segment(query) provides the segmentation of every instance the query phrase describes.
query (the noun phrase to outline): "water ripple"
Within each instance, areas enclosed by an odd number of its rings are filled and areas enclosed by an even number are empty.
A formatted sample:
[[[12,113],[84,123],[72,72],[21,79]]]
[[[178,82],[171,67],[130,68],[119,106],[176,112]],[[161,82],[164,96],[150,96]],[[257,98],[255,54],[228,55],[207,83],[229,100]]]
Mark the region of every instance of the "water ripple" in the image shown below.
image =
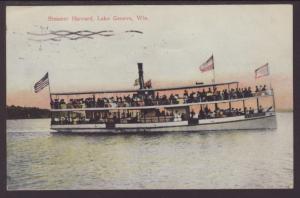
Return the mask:
[[[7,186],[9,190],[32,190],[111,189],[212,189],[227,188],[231,189],[244,188],[248,189],[259,188],[293,188],[293,145],[292,114],[278,115],[278,129],[271,131],[266,130],[260,131],[239,131],[192,133],[168,133],[151,135],[147,134],[115,135],[95,135],[91,136],[73,135],[54,135],[49,132],[49,119],[8,121],[7,146]]]

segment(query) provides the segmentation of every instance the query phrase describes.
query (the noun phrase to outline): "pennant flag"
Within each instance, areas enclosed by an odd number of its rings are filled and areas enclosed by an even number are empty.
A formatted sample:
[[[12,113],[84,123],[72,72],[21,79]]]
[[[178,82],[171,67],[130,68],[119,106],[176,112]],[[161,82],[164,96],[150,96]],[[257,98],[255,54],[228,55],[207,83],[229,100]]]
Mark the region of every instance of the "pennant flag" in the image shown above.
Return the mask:
[[[151,88],[152,86],[151,79],[149,80],[145,83],[145,87],[147,88]]]
[[[213,54],[206,62],[201,65],[200,66],[199,68],[201,72],[204,72],[209,71],[214,69],[214,65]]]
[[[268,76],[269,74],[269,70],[268,63],[266,63],[266,64],[260,67],[255,70],[255,79],[265,76]]]
[[[138,86],[139,82],[139,80],[137,78],[134,83],[134,86]]]
[[[35,82],[34,89],[35,93],[37,93],[47,86],[49,85],[48,71],[41,80],[39,80],[36,84]]]

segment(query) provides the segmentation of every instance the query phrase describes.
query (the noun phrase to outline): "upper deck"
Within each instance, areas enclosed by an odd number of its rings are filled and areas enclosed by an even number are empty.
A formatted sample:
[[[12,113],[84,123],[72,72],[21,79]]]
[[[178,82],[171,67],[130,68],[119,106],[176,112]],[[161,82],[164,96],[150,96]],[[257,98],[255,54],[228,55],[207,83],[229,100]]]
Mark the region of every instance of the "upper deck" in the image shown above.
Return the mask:
[[[196,105],[202,105],[215,104],[232,102],[236,102],[253,99],[257,99],[263,97],[269,97],[274,95],[271,93],[266,93],[268,94],[258,95],[254,95],[250,97],[234,98],[223,100],[217,100],[197,102],[184,103],[174,104],[153,105],[148,106],[142,105],[144,106],[118,106],[110,107],[112,106],[104,107],[83,107],[77,108],[69,107],[71,108],[66,107],[66,108],[55,109],[51,109],[52,112],[58,112],[65,111],[63,112],[82,111],[98,111],[117,110],[136,110],[164,108],[170,108],[186,107]]]
[[[216,86],[225,85],[229,86],[232,84],[237,84],[237,82],[232,82],[228,83],[222,83],[206,85],[202,85],[178,87],[155,89],[147,89],[147,94],[136,94],[121,96],[112,97],[94,96],[100,92],[75,92],[82,94],[92,94],[93,97],[74,99],[76,98],[70,99],[69,96],[75,94],[72,92],[68,93],[67,97],[70,101],[66,101],[63,99],[56,99],[51,102],[51,111],[74,111],[83,110],[92,111],[99,110],[97,111],[114,110],[136,110],[162,108],[173,108],[186,107],[196,105],[204,105],[221,103],[236,102],[256,98],[273,96],[273,91],[264,87],[263,90],[257,90],[253,92],[250,87],[241,89],[236,86],[236,88],[219,90]],[[177,89],[184,89],[184,92],[180,94],[169,93],[168,95],[155,95],[154,92],[149,94],[150,91],[156,91],[175,90]],[[188,92],[188,89],[193,89],[192,92]],[[124,92],[113,92],[112,93],[122,93]],[[210,86],[214,87],[210,90]],[[209,90],[204,89],[209,87]],[[104,93],[111,93],[106,91]]]

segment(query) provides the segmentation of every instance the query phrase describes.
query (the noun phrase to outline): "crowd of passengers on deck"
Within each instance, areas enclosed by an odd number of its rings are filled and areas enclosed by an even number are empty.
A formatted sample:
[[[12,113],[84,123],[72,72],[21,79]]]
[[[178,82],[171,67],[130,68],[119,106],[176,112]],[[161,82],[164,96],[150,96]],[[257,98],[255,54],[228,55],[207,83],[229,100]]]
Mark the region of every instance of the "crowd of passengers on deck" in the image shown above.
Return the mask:
[[[257,110],[255,110],[251,107],[249,107],[249,110],[246,106],[243,111],[241,108],[232,108],[224,109],[216,108],[213,112],[207,105],[203,110],[202,106],[197,116],[196,117],[196,113],[192,110],[190,114],[191,119],[192,118],[205,119],[219,118],[230,117],[246,115],[252,115],[256,113],[261,113],[265,112],[265,111],[261,105],[260,105]],[[269,109],[267,111],[271,109],[269,107]]]
[[[203,108],[201,107],[200,111],[197,113],[192,109],[188,118],[185,113],[179,113],[178,111],[172,112],[156,110],[155,116],[145,116],[139,113],[134,114],[130,112],[123,112],[118,115],[115,111],[114,113],[110,112],[106,112],[102,114],[96,114],[93,116],[88,116],[88,119],[84,116],[61,116],[60,118],[56,117],[52,117],[52,124],[86,124],[105,123],[109,122],[118,123],[138,123],[165,122],[184,121],[190,119],[195,119],[199,120],[206,119],[222,118],[229,117],[241,116],[245,115],[251,116],[255,114],[260,114],[270,110],[273,107],[269,107],[266,111],[260,105],[258,109],[254,109],[251,107],[247,108],[246,106],[244,110],[240,108],[230,108],[224,109],[216,108],[213,112],[207,105]]]
[[[160,96],[158,92],[157,92],[156,96],[149,95],[145,95],[145,98],[143,99],[136,95],[119,97],[113,97],[107,98],[105,97],[96,99],[95,96],[86,98],[74,99],[70,99],[68,103],[63,99],[57,99],[51,100],[51,108],[56,109],[88,108],[92,108],[99,107],[97,108],[122,107],[129,107],[146,106],[163,105],[180,104],[179,100],[183,100],[183,103],[191,103],[204,102],[224,100],[235,99],[250,97],[257,95],[264,94],[268,91],[266,85],[263,86],[256,86],[255,92],[251,91],[251,87],[246,88],[242,88],[230,89],[231,90],[224,89],[220,92],[215,86],[213,89],[209,88],[207,90],[203,88],[202,91],[192,92],[190,93],[186,90],[184,90],[183,96],[179,96],[179,94],[170,94],[170,96],[164,95]]]

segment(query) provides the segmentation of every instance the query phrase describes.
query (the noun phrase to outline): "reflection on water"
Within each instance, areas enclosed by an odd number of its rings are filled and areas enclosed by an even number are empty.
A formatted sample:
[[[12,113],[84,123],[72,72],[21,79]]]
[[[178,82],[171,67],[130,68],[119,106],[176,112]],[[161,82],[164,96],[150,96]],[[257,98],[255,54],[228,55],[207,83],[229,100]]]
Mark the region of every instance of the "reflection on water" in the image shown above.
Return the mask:
[[[8,190],[28,189],[157,189],[172,189],[176,188],[187,189],[240,188],[293,188],[293,113],[279,113],[277,116],[278,126],[277,130],[209,132],[143,134],[109,135],[67,135],[50,133],[48,119],[30,120],[17,120],[7,121],[7,184]]]

